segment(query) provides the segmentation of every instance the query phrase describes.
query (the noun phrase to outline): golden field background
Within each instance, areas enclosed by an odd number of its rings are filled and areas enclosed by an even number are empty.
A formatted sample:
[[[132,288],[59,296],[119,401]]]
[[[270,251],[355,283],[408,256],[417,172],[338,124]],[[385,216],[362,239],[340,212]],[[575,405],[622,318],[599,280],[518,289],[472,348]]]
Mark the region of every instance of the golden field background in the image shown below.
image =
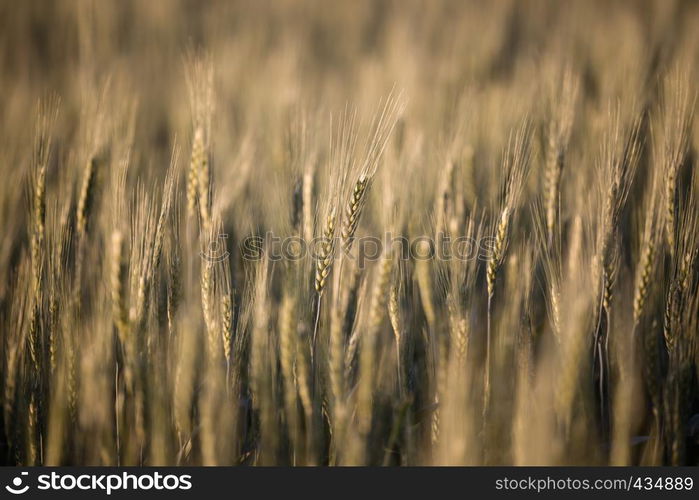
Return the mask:
[[[699,5],[690,1],[186,1],[7,1],[0,2],[0,191],[1,459],[5,464],[438,465],[456,464],[697,465],[699,461],[699,181],[693,120],[696,107]],[[364,266],[358,259],[367,238],[389,234],[417,241],[464,238],[477,243],[478,259],[406,256],[389,244]],[[271,259],[268,240],[259,255],[245,255],[245,241],[271,234],[319,245],[303,259]]]

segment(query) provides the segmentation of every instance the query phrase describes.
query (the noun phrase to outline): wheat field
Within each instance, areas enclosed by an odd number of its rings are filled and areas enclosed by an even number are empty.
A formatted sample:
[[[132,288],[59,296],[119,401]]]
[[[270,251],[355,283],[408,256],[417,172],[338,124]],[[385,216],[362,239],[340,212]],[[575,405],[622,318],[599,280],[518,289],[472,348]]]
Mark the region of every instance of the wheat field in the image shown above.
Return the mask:
[[[57,2],[0,1],[0,276],[0,461],[8,465],[699,465],[699,134],[694,124],[699,77],[699,4],[691,1],[425,1],[417,0],[106,1],[68,0]]]

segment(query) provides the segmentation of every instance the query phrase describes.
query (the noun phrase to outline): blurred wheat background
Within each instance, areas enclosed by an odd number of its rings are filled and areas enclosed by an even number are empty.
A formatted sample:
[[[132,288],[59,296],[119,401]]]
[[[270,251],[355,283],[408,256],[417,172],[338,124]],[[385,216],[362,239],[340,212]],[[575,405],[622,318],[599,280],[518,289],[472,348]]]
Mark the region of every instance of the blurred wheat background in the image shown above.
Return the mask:
[[[699,208],[698,135],[693,124],[697,92],[699,4],[689,1],[321,1],[4,1],[0,2],[0,276],[0,460],[7,464],[236,464],[255,465],[588,464],[699,464]],[[250,256],[243,251],[250,236],[271,234],[304,242],[321,241],[316,253],[300,259],[271,259],[267,240]],[[382,239],[386,233],[419,241],[420,256],[405,256],[389,244],[362,266],[356,258],[367,235]],[[426,241],[446,236],[478,242],[478,259],[444,258]]]

